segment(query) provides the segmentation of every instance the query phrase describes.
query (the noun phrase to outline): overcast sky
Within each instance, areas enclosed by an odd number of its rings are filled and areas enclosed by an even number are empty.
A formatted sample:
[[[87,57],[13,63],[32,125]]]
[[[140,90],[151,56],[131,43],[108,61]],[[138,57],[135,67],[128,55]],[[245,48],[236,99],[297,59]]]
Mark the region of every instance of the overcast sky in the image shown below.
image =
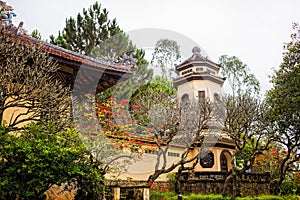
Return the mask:
[[[217,62],[219,57],[224,54],[232,56],[236,56],[249,66],[251,70],[261,82],[263,93],[271,87],[268,76],[272,74],[272,68],[277,68],[282,60],[282,48],[284,43],[290,41],[290,36],[292,32],[292,22],[300,22],[300,0],[294,0],[196,0],[104,0],[100,2],[103,8],[107,8],[109,12],[109,19],[116,18],[118,23],[123,30],[128,31],[145,28],[159,28],[171,30],[184,35],[197,43],[208,55],[211,60]],[[14,24],[18,25],[19,21],[24,21],[25,28],[30,32],[34,29],[38,29],[42,34],[44,38],[48,38],[52,34],[57,35],[58,31],[63,29],[65,23],[65,19],[71,16],[76,16],[78,12],[82,12],[82,8],[87,8],[96,1],[94,0],[7,0],[7,4],[12,6],[17,16],[14,20]]]

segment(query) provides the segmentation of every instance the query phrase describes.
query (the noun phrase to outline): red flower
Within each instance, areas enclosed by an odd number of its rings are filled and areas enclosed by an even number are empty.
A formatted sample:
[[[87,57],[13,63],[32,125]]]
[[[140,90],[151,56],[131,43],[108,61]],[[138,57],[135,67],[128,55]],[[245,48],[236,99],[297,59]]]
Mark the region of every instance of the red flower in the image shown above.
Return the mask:
[[[100,106],[99,109],[102,110],[109,111],[109,107],[105,106]]]
[[[122,106],[124,106],[128,104],[130,100],[123,100],[120,102]]]
[[[142,107],[138,105],[134,105],[136,106],[132,106],[136,109],[140,109]]]
[[[109,97],[111,98],[108,98],[109,101],[115,101],[115,98]]]
[[[138,141],[137,140],[136,145],[141,145],[145,143],[139,141]]]
[[[150,186],[154,183],[152,182],[147,182],[147,185]]]

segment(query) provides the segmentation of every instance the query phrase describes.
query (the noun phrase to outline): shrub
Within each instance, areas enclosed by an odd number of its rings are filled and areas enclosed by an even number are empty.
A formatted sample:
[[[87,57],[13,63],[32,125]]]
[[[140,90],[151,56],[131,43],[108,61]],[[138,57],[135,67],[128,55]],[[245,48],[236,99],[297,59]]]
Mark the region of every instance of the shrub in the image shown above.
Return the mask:
[[[177,200],[177,194],[174,192],[164,192],[164,193],[157,191],[153,191],[152,193],[151,191],[150,198],[152,200]]]
[[[299,194],[300,192],[300,186],[297,184],[298,183],[292,180],[287,180],[283,182],[280,186],[280,191],[282,195],[292,195]]]
[[[191,194],[189,195],[183,195],[183,200],[233,200],[233,198],[227,197],[225,197],[221,195],[207,194],[208,195],[198,194]],[[266,195],[261,195],[263,196],[251,197],[244,197],[236,198],[236,200],[298,200],[298,197],[296,196],[284,196]],[[173,192],[167,192],[163,193],[155,191],[150,194],[150,199],[153,200],[177,200],[178,198],[177,194]]]
[[[283,196],[267,195],[264,195],[256,197],[251,197],[235,198],[238,200],[298,200],[298,197],[296,196]]]
[[[229,200],[232,199],[228,197],[224,197],[221,195],[217,195],[209,194],[205,195],[201,194],[192,194],[187,196],[185,195],[184,194],[183,199],[186,200]]]

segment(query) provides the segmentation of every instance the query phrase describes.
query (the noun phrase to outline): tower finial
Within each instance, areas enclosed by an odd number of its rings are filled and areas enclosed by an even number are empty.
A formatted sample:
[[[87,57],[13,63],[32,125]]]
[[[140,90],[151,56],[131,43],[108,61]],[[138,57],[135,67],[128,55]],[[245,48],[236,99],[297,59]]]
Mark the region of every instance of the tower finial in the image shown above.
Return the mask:
[[[192,49],[192,53],[195,55],[199,54],[197,55],[199,55],[201,51],[201,49],[197,46],[196,46]]]

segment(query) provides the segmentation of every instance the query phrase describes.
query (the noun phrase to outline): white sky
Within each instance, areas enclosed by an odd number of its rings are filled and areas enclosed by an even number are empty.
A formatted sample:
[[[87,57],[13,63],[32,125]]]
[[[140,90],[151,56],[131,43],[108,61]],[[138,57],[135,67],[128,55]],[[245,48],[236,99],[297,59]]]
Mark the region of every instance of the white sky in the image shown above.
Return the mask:
[[[224,54],[231,56],[236,56],[249,66],[251,70],[261,82],[263,93],[271,87],[268,76],[272,74],[272,68],[277,68],[281,62],[282,58],[282,49],[284,42],[290,41],[290,36],[292,32],[292,22],[300,22],[300,0],[294,0],[186,0],[101,0],[101,5],[109,11],[109,19],[116,18],[118,23],[123,30],[128,31],[144,28],[159,28],[168,29],[182,34],[198,43],[213,61],[217,62],[219,57]],[[77,13],[82,11],[83,8],[87,8],[96,1],[94,0],[7,0],[7,4],[12,6],[17,16],[14,20],[14,24],[18,25],[19,21],[24,21],[25,28],[30,32],[34,29],[38,29],[42,34],[44,38],[48,38],[52,34],[57,35],[58,31],[63,29],[65,23],[65,19],[71,16],[76,17]]]

